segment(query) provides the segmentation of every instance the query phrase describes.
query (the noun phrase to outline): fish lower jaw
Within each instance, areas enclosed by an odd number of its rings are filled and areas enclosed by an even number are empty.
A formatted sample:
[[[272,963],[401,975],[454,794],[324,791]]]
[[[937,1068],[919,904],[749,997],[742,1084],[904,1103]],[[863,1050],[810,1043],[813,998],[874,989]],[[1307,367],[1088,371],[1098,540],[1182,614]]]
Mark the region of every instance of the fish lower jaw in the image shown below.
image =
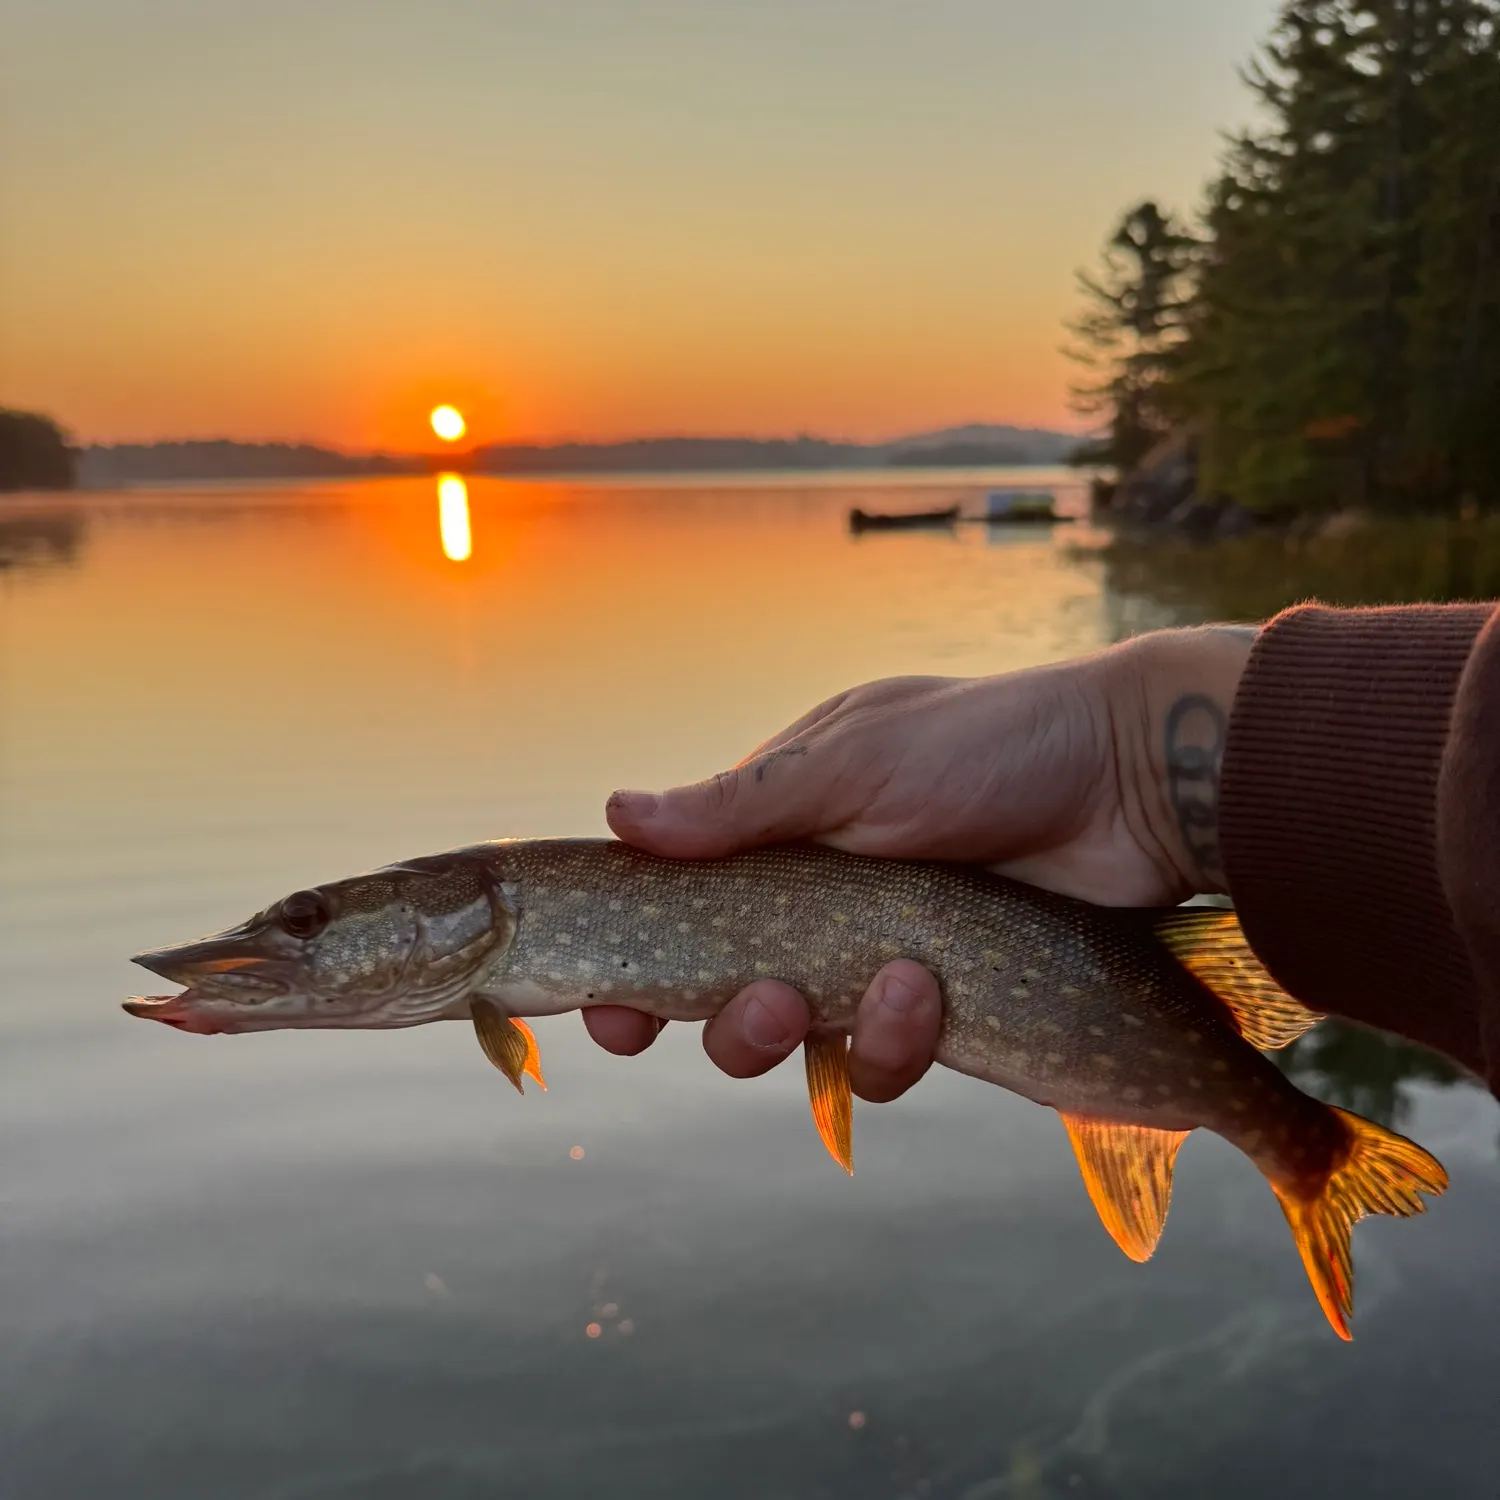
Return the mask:
[[[172,995],[133,997],[122,1004],[127,1013],[140,1018],[153,1020],[191,1034],[210,1035],[231,1033],[235,1028],[221,1023],[195,1010],[194,1003],[202,998],[195,990],[188,989]]]

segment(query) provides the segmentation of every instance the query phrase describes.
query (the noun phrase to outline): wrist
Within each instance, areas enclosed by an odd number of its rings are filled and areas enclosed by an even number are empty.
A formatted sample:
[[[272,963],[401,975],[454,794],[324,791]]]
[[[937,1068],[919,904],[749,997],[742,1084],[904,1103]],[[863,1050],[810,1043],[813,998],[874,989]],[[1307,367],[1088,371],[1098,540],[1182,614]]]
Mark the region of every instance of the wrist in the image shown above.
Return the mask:
[[[1255,626],[1213,625],[1194,629],[1166,630],[1141,636],[1119,648],[1121,671],[1114,674],[1112,709],[1120,768],[1122,802],[1142,844],[1153,849],[1186,893],[1224,893],[1227,889],[1220,846],[1220,778],[1231,709],[1257,633]]]

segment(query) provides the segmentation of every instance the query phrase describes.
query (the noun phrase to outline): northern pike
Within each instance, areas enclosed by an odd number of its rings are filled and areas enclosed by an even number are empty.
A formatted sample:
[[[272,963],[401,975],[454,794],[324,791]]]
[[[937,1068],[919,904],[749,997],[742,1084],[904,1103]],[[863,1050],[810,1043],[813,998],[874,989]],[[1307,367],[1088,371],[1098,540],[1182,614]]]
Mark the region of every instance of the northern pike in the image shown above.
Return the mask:
[[[527,1073],[544,1087],[536,1041],[525,1020],[604,1003],[625,1004],[666,1020],[706,1020],[753,980],[775,976],[803,992],[815,1019],[804,1050],[814,1120],[831,1155],[852,1172],[848,1035],[865,985],[890,958],[914,958],[937,975],[945,1004],[936,1061],[1059,1111],[1101,1223],[1129,1258],[1148,1260],[1166,1221],[1176,1152],[1193,1128],[1213,1130],[1251,1158],[1279,1199],[1321,1307],[1340,1336],[1350,1338],[1353,1223],[1371,1212],[1409,1217],[1448,1185],[1444,1169],[1424,1149],[1379,1125],[1305,1095],[1261,1053],[1292,1041],[1321,1018],[1278,987],[1245,943],[1234,912],[1211,907],[1140,911],[1099,907],[969,867],[874,859],[811,846],[772,847],[702,863],[664,860],[609,840],[520,840],[477,844],[294,893],[223,934],[139,954],[135,962],[187,989],[126,1002],[128,1012],[201,1035],[292,1028],[399,1028],[445,1019],[470,1021],[485,1054],[519,1090]]]

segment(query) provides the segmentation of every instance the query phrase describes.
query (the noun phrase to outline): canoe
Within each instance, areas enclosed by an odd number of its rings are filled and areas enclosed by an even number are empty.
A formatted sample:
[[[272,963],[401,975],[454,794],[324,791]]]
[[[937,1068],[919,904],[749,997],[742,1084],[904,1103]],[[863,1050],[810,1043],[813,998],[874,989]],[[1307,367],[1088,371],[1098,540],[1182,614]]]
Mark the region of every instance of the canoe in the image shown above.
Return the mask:
[[[897,513],[870,513],[856,507],[849,514],[850,531],[914,529],[938,527],[951,527],[959,520],[960,508],[956,505],[938,510]]]

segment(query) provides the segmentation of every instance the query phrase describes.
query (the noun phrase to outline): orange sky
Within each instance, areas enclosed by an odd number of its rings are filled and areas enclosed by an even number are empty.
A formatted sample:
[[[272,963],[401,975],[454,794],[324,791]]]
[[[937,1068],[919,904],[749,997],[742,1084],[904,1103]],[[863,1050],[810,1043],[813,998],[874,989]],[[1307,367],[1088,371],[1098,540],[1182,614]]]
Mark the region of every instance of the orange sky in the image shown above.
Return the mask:
[[[168,0],[11,0],[0,32],[0,403],[49,410],[85,442],[187,436],[304,439],[348,446],[429,446],[424,414],[440,400],[465,409],[475,440],[674,431],[876,436],[973,420],[1069,425],[1061,322],[1076,305],[1072,281],[1123,206],[1148,193],[1189,206],[1215,157],[1218,130],[1242,122],[1249,106],[1234,73],[1272,18],[1269,0],[1160,0],[1146,11],[1110,0],[861,0],[561,0],[546,6],[499,0],[264,0],[254,5]]]

